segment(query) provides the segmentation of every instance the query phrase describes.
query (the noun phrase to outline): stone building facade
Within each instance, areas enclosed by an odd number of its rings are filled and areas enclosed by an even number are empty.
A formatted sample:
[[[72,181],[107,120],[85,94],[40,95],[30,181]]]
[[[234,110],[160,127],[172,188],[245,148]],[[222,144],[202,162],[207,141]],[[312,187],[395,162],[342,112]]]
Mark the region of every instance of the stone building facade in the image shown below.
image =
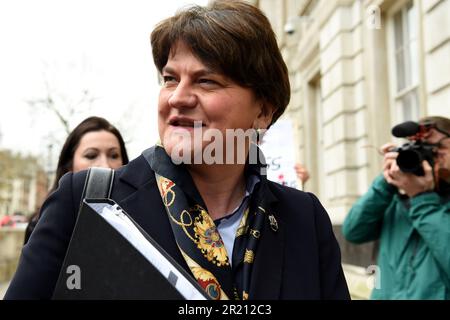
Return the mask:
[[[450,0],[261,0],[252,2],[257,5],[266,13],[274,28],[291,76],[292,95],[290,104],[284,117],[291,119],[294,125],[297,143],[296,148],[298,161],[306,165],[312,176],[305,189],[318,195],[329,213],[343,252],[343,263],[366,267],[374,262],[377,247],[372,244],[353,246],[344,241],[340,232],[340,226],[354,201],[367,190],[375,176],[381,172],[382,158],[377,151],[378,146],[393,140],[389,131],[393,125],[408,120],[416,120],[423,116],[436,115],[450,117]]]
[[[12,215],[18,213],[24,214],[28,216],[34,213],[41,205],[47,196],[49,183],[47,174],[40,163],[40,159],[30,156],[23,156],[19,154],[15,154],[8,150],[0,150],[0,219],[6,215]]]

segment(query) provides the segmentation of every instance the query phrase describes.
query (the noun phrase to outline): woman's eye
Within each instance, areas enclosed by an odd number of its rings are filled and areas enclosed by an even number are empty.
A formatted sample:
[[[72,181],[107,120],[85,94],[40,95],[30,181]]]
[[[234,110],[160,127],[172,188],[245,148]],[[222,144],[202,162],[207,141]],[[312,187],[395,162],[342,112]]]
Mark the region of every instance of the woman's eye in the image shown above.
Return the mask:
[[[216,85],[219,84],[215,81],[211,79],[209,79],[201,78],[200,80],[199,78],[199,83],[204,84],[212,85]]]
[[[174,82],[176,81],[175,77],[166,75],[167,76],[163,76],[163,81],[165,84],[168,83]]]
[[[90,160],[94,160],[97,156],[97,154],[91,153],[84,155],[84,157]]]
[[[120,158],[120,155],[118,154],[111,154],[110,157],[111,159],[115,160]]]

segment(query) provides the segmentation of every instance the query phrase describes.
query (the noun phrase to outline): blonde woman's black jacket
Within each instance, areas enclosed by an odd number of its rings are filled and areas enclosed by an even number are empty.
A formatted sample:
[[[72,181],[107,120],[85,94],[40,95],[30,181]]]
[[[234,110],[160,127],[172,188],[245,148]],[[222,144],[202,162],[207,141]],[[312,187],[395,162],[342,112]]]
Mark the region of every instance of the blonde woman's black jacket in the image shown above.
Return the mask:
[[[349,294],[341,266],[340,249],[333,233],[328,215],[314,195],[269,182],[266,197],[271,212],[278,222],[279,229],[275,232],[271,229],[268,218],[264,223],[252,273],[250,292],[250,299],[349,299]],[[51,299],[77,217],[77,213],[87,171],[74,174],[68,173],[61,179],[59,187],[47,200],[43,206],[40,220],[29,241],[23,249],[16,273],[5,295],[5,299]],[[163,206],[153,172],[142,155],[127,165],[117,170],[113,187],[112,198],[154,239],[182,266],[190,273],[189,268],[182,257],[176,244],[167,215]]]

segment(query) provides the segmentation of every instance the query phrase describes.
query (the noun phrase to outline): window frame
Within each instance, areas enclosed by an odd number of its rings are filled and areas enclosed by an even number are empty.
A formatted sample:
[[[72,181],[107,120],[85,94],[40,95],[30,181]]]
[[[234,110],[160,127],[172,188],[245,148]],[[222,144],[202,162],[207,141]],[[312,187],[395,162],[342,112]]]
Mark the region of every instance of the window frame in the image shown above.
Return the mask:
[[[423,54],[421,22],[421,4],[420,0],[402,0],[397,2],[388,10],[386,15],[387,27],[387,33],[386,38],[387,42],[389,82],[389,94],[392,125],[407,120],[404,115],[405,109],[402,100],[407,98],[411,93],[415,92],[415,97],[417,106],[412,111],[412,119],[417,120],[424,114],[426,109],[424,95],[424,77]],[[417,33],[415,39],[415,47],[417,59],[417,78],[416,83],[407,84],[408,75],[412,79],[412,74],[411,62],[406,63],[406,68],[403,72],[405,77],[404,82],[404,86],[401,90],[397,90],[398,85],[397,54],[399,50],[396,45],[395,32],[395,18],[397,14],[401,12],[402,28],[402,38],[407,40],[404,40],[401,47],[404,56],[410,57],[410,52],[405,53],[405,44],[408,40],[408,48],[412,40],[406,37],[408,33],[407,6],[411,2],[416,11],[416,17]]]

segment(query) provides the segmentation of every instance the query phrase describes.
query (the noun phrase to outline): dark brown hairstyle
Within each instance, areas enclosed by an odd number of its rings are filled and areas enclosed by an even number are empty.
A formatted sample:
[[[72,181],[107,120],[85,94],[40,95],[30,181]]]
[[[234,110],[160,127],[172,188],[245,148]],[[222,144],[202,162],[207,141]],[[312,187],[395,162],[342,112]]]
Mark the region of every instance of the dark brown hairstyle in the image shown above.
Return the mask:
[[[277,44],[276,38],[269,21],[259,9],[243,1],[231,0],[215,0],[205,7],[193,6],[182,10],[172,17],[165,19],[157,25],[151,34],[151,43],[154,62],[160,73],[168,61],[169,55],[178,41],[182,41],[191,49],[193,54],[207,66],[212,69],[223,74],[242,86],[250,88],[254,91],[256,97],[271,105],[274,109],[272,124],[276,121],[286,109],[290,99],[290,87],[288,71]]]
[[[62,148],[57,166],[55,179],[50,192],[57,189],[59,180],[66,173],[72,171],[74,154],[82,138],[86,133],[104,130],[109,132],[116,136],[119,142],[123,165],[127,164],[129,161],[124,141],[119,131],[105,119],[100,117],[89,117],[82,121],[68,136]]]

